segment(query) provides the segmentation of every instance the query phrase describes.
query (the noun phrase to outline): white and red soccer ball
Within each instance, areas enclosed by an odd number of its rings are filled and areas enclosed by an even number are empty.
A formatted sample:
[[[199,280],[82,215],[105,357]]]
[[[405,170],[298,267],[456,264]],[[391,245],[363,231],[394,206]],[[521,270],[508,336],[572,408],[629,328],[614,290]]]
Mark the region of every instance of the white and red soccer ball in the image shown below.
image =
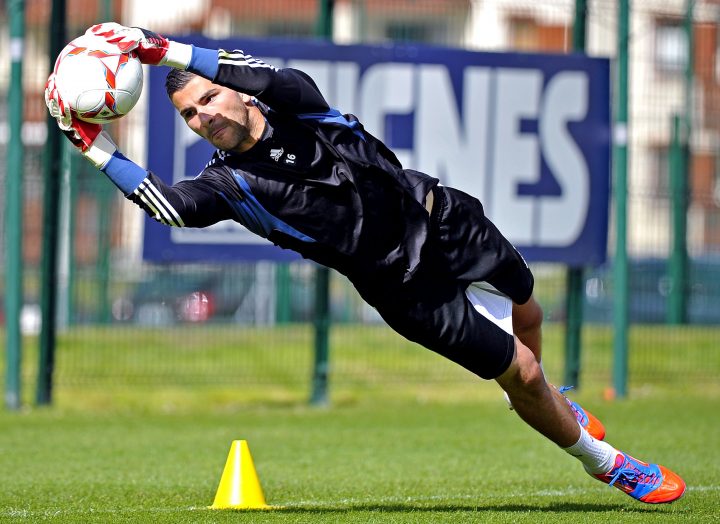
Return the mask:
[[[103,39],[92,35],[85,34],[71,41],[60,53],[54,66],[55,84],[61,99],[66,103],[77,118],[87,122],[103,124],[124,116],[135,106],[141,94],[143,83],[142,64],[134,53],[124,54]]]

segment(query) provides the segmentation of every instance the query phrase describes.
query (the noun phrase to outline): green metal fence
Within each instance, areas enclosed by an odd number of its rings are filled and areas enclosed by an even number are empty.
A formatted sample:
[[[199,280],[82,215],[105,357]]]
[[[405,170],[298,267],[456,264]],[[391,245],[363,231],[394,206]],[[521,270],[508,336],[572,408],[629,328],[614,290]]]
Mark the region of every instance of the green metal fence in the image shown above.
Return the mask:
[[[57,269],[57,359],[54,379],[58,387],[156,384],[165,385],[286,383],[310,392],[316,296],[314,265],[300,262],[288,265],[248,264],[156,267],[142,262],[139,253],[140,212],[120,196],[110,183],[70,151],[67,161],[70,176],[60,178],[59,245]],[[720,73],[717,69],[720,7],[713,1],[650,0],[632,4],[628,17],[628,129],[616,129],[616,140],[627,138],[627,192],[628,363],[630,387],[648,384],[717,384],[720,374],[720,183],[717,158],[720,121]],[[578,9],[586,12],[584,48],[589,55],[608,56],[620,64],[618,30],[623,1],[386,0],[226,2],[215,0],[202,4],[177,2],[176,14],[143,12],[138,1],[70,1],[67,40],[108,14],[123,23],[145,25],[169,34],[199,31],[216,38],[232,35],[314,37],[331,23],[335,40],[341,43],[420,42],[478,50],[572,52],[579,35],[573,33]],[[43,198],[43,153],[47,139],[42,89],[49,69],[48,40],[52,2],[25,2],[26,34],[23,101],[23,238],[22,320],[25,385],[36,383],[40,320]],[[390,333],[340,275],[330,275],[330,382],[336,388],[351,384],[472,380],[469,374]],[[575,274],[582,299],[584,322],[579,334],[582,383],[597,387],[613,385],[613,353],[618,343],[613,323],[616,300],[617,221],[612,220],[609,268],[583,268]],[[564,344],[568,317],[567,268],[546,264],[533,267],[538,277],[537,294],[546,311],[546,370],[557,381],[565,369]],[[132,114],[111,130],[131,157],[143,158],[143,144],[135,130],[142,117]],[[10,112],[8,46],[0,46],[0,124],[6,126]],[[17,216],[9,212],[11,195],[2,191],[0,239],[5,247]],[[11,296],[10,259],[2,258],[2,294]],[[0,132],[0,158],[6,159],[13,144]],[[8,10],[1,13],[1,33],[9,32]],[[8,163],[0,163],[0,181],[6,188]],[[13,337],[8,330],[0,342],[3,352]],[[324,19],[333,5],[333,20]]]

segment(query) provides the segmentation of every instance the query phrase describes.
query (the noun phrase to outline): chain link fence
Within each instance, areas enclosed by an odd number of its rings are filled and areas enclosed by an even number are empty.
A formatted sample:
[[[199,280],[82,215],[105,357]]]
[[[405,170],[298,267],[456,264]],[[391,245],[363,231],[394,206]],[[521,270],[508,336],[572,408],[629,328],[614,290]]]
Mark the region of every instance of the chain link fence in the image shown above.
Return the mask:
[[[66,196],[59,276],[60,326],[56,381],[60,388],[66,385],[259,383],[266,379],[307,386],[312,362],[313,265],[303,261],[290,264],[246,263],[227,265],[150,265],[141,258],[142,214],[116,191],[111,183],[71,153],[71,177],[63,186]],[[718,33],[720,5],[709,0],[692,2],[692,38],[688,39],[685,23],[688,3],[680,0],[649,0],[632,4],[628,248],[631,258],[631,383],[716,383],[720,375],[720,227],[720,177],[717,159],[720,121]],[[501,0],[339,0],[334,3],[333,38],[342,44],[412,42],[485,51],[571,53],[576,2],[566,0],[519,1]],[[215,38],[233,36],[315,38],[324,3],[313,0],[269,0],[264,2],[209,0],[164,2],[68,0],[68,40],[105,17],[172,35],[199,33]],[[331,282],[332,342],[332,377],[333,383],[470,380],[468,375],[436,356],[414,347],[389,332],[371,308],[361,301],[343,277],[334,274]],[[51,2],[28,0],[23,139],[25,144],[23,236],[24,284],[23,330],[26,336],[26,381],[34,381],[34,354],[39,326],[39,280],[43,179],[43,146],[46,136],[43,86],[49,69],[47,32]],[[690,257],[688,324],[680,326],[666,325],[667,265],[672,239],[669,171],[673,116],[691,120],[687,246]],[[612,268],[585,268],[585,326],[583,330],[583,373],[586,381],[607,385],[611,368]],[[537,294],[546,312],[546,367],[550,376],[561,376],[565,286],[564,266],[536,264]],[[606,0],[587,1],[587,54],[615,58],[617,51],[617,2]],[[130,158],[145,158],[143,105],[110,129]],[[0,158],[6,158],[8,109],[5,104],[9,73],[5,44],[0,49]],[[7,19],[1,10],[0,36],[7,41]],[[3,212],[0,234],[4,246],[6,226]],[[0,183],[5,184],[6,164],[1,163]],[[0,208],[5,209],[4,194],[0,191]]]

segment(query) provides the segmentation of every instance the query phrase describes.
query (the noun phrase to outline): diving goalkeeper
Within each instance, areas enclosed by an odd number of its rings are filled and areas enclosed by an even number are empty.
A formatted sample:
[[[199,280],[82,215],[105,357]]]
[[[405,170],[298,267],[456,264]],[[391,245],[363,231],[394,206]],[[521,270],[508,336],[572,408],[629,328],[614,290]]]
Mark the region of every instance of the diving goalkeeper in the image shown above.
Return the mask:
[[[144,64],[170,66],[166,82],[167,95],[189,128],[218,149],[198,176],[170,186],[120,153],[102,127],[75,119],[58,94],[51,74],[45,91],[49,111],[73,144],[131,200],[160,222],[175,227],[204,227],[223,220],[234,220],[267,240],[346,275],[360,294],[397,333],[461,365],[484,379],[494,379],[507,395],[516,412],[525,422],[579,460],[591,476],[647,503],[669,503],[684,495],[684,480],[665,467],[638,460],[604,442],[605,430],[598,420],[547,382],[541,367],[541,309],[533,296],[533,275],[519,253],[484,215],[482,203],[461,191],[439,185],[436,177],[403,168],[391,150],[365,130],[357,118],[331,109],[311,78],[296,69],[277,69],[242,51],[210,50],[174,42],[147,30],[105,22],[87,30],[116,45],[121,52],[135,51]]]

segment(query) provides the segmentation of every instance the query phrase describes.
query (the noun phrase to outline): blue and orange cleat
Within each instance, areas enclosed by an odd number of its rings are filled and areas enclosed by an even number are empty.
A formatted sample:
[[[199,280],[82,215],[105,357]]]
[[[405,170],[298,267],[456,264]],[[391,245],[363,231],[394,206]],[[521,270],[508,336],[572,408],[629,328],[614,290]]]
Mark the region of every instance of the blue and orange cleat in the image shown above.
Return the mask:
[[[603,424],[594,416],[589,412],[581,407],[581,406],[564,395],[565,392],[572,388],[572,386],[561,386],[558,390],[564,397],[570,407],[578,422],[591,436],[597,440],[602,440],[605,438],[606,432]]]
[[[684,482],[677,474],[658,464],[648,464],[638,460],[620,451],[617,456],[612,470],[605,474],[591,474],[596,478],[603,482],[619,489],[635,499],[645,503],[656,504],[673,502],[683,496],[686,486]]]

